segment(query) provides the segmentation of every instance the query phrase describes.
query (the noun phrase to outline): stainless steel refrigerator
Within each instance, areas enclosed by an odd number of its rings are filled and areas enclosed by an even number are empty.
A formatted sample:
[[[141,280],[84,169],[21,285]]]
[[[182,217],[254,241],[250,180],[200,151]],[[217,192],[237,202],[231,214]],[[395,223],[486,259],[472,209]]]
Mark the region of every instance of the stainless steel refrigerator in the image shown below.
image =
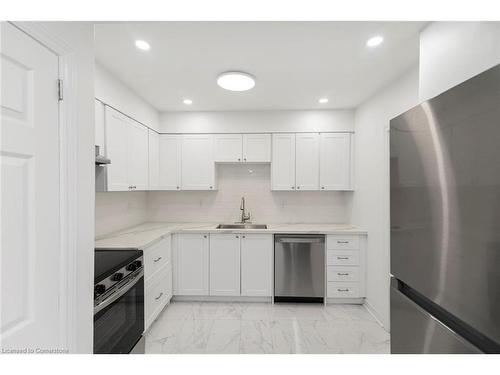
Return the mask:
[[[500,353],[500,64],[391,120],[390,133],[391,277],[391,353]]]

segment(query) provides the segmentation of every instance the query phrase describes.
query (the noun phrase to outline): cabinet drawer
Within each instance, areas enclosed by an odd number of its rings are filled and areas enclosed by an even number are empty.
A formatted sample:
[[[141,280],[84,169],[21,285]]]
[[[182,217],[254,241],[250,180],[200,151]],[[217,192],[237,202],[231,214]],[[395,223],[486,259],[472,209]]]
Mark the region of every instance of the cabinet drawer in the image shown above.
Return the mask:
[[[155,244],[148,248],[144,250],[145,268],[145,281],[147,282],[150,278],[154,276],[157,271],[166,265],[171,263],[171,237],[167,236]]]
[[[154,321],[163,308],[169,301],[172,295],[172,273],[170,268],[168,267],[161,270],[153,279],[150,283],[145,285],[145,330]]]
[[[327,287],[327,297],[334,298],[359,298],[359,285],[356,283],[331,282],[330,282],[328,282]]]
[[[346,267],[332,266],[327,266],[327,281],[332,282],[330,281],[343,282],[357,282],[359,279],[359,268],[350,266]]]
[[[327,250],[327,265],[359,265],[359,252],[347,251]]]
[[[359,236],[348,236],[327,235],[327,250],[359,250],[360,246],[360,241]]]

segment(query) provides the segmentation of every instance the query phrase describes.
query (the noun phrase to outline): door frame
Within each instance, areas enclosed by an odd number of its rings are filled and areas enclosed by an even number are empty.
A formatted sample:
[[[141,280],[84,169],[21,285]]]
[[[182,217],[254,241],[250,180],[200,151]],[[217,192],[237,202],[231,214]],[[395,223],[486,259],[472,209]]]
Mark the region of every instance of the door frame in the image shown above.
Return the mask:
[[[59,339],[61,348],[67,348],[70,353],[75,353],[77,349],[76,325],[77,301],[77,263],[77,221],[78,209],[77,204],[78,194],[77,187],[78,165],[78,132],[77,109],[77,63],[76,50],[69,45],[64,39],[50,31],[42,22],[16,22],[9,23],[38,42],[58,56],[59,79],[63,80],[64,100],[59,101],[59,131],[60,159],[59,163],[60,179],[60,262],[59,308],[61,315],[59,329],[60,335]]]

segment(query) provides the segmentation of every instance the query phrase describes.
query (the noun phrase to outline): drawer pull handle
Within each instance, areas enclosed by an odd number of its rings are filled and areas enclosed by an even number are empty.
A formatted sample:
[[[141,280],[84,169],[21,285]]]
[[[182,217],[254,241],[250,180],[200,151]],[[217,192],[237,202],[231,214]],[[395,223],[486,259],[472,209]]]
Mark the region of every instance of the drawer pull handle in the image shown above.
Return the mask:
[[[347,292],[350,290],[346,288],[344,289],[337,289],[338,292]]]
[[[163,258],[161,256],[159,257],[158,258],[153,260],[155,263],[161,260]]]
[[[163,292],[162,292],[157,296],[159,297],[155,297],[155,300],[159,300],[163,295]]]
[[[347,276],[350,274],[348,273],[337,273],[337,275],[342,276]]]
[[[338,239],[337,243],[340,244],[346,244],[350,242],[348,241],[339,241]]]
[[[338,260],[347,260],[350,258],[348,257],[337,257]]]

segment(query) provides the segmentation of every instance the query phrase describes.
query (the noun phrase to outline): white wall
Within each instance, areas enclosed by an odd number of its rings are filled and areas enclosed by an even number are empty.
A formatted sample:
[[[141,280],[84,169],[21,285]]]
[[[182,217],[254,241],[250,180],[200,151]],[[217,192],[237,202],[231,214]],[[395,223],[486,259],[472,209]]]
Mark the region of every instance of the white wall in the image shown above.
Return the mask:
[[[500,22],[432,22],[420,33],[420,100],[423,101],[435,96],[483,71],[500,63]]]
[[[148,219],[155,221],[200,222],[231,222],[240,221],[240,200],[243,195],[246,200],[246,208],[252,213],[252,221],[258,223],[295,223],[299,222],[314,223],[324,222],[337,223],[349,223],[350,219],[352,192],[271,192],[270,187],[270,165],[243,165],[219,164],[218,169],[218,191],[148,192]]]
[[[315,110],[297,111],[243,111],[199,112],[166,112],[161,114],[160,121],[161,132],[172,133],[189,133],[204,132],[211,133],[246,132],[292,132],[299,131],[303,132],[336,131],[349,131],[354,129],[354,112],[350,110]]]
[[[100,238],[108,234],[119,230],[137,225],[148,220],[147,213],[147,192],[96,192],[95,237]]]
[[[154,107],[140,97],[100,64],[96,62],[95,67],[95,97],[105,103],[109,105],[151,128],[157,131],[159,130],[159,113]]]
[[[368,231],[367,272],[367,294],[366,303],[387,330],[389,330],[389,309],[390,256],[389,249],[390,243],[389,190],[390,186],[389,177],[389,123],[392,118],[418,104],[418,67],[415,68],[365,102],[356,109],[355,116],[355,179],[356,183],[352,206],[352,223]]]

